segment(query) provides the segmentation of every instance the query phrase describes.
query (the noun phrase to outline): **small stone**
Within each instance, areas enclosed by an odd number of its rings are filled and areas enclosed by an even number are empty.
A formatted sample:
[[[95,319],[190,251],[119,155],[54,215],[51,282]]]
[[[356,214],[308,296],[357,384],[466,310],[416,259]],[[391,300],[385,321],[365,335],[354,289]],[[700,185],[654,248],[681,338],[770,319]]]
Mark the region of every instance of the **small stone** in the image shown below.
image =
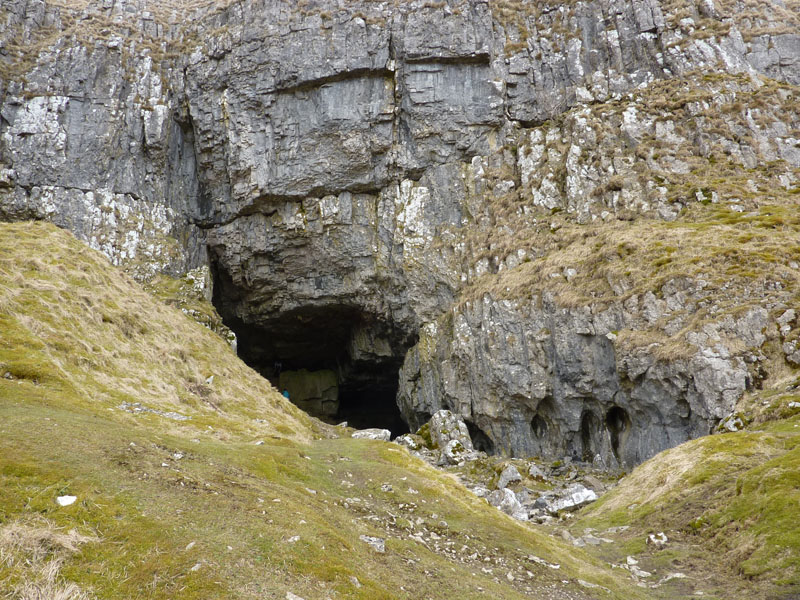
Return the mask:
[[[287,592],[286,595],[286,600],[305,600],[301,597],[296,595],[291,592]]]
[[[194,541],[192,541],[185,547],[185,551],[188,551],[192,549],[196,544],[196,542]]]
[[[388,483],[385,483],[381,485],[381,491],[386,493],[394,491],[392,485]]]
[[[264,442],[263,440],[259,440],[255,442],[255,445],[259,446],[264,444]]]
[[[355,587],[358,589],[362,587],[362,585],[358,579],[358,578],[354,576],[350,576],[350,581],[353,585]]]
[[[647,539],[647,544],[652,544],[658,547],[663,547],[668,541],[668,537],[662,532],[655,534],[650,534]]]
[[[415,434],[403,434],[394,440],[398,443],[413,451],[418,451],[424,448],[425,444],[423,438]]]
[[[358,538],[373,547],[378,553],[385,553],[385,540],[382,538],[370,536],[362,535]]]
[[[528,475],[533,479],[541,481],[546,481],[547,477],[543,470],[535,464],[531,464],[528,470]]]
[[[300,536],[296,535],[291,537],[287,540],[289,544],[290,543],[295,543],[300,540]]]
[[[60,496],[55,500],[59,506],[65,507],[73,504],[77,500],[77,496],[64,495],[66,496]]]
[[[205,381],[206,384],[208,385],[212,385],[214,380],[214,375],[210,375]]]
[[[742,419],[739,415],[735,414],[731,414],[723,420],[720,424],[718,428],[722,431],[735,432],[741,431],[745,425]]]
[[[190,569],[193,572],[197,572],[202,566],[202,564],[198,562]]]

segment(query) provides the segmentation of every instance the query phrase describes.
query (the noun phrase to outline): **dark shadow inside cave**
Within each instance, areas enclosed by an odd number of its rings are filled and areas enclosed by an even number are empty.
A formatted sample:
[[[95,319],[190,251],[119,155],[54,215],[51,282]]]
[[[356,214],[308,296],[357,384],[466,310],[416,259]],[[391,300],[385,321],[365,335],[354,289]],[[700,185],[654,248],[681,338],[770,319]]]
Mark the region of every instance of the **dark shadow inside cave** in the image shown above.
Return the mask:
[[[538,439],[545,437],[548,431],[548,425],[546,420],[540,415],[536,414],[533,418],[531,422],[531,426],[532,432],[534,437]]]
[[[373,385],[363,388],[354,388],[342,387],[339,391],[339,409],[335,418],[339,422],[346,421],[350,427],[361,429],[377,427],[390,430],[393,437],[410,432],[409,426],[404,420],[396,403],[397,387],[397,381],[392,385],[388,385],[384,382],[375,381]]]
[[[596,445],[596,439],[600,431],[600,424],[595,414],[590,411],[586,411],[581,420],[581,460],[588,462],[592,461],[597,450]]]
[[[606,416],[606,424],[610,434],[612,450],[618,461],[622,463],[620,456],[620,451],[624,446],[627,434],[631,426],[631,420],[627,412],[622,408],[618,406],[613,406],[608,412]]]

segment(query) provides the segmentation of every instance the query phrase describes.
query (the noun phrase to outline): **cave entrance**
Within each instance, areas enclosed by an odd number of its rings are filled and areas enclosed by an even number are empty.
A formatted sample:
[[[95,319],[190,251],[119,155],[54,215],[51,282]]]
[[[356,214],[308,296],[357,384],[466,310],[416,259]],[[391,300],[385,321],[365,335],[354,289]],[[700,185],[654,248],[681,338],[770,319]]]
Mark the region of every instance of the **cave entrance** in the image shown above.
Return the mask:
[[[311,415],[331,424],[347,421],[349,426],[360,429],[377,427],[391,430],[393,437],[410,431],[397,406],[398,375],[405,353],[417,339],[383,317],[368,313],[357,305],[330,300],[298,299],[277,306],[264,296],[245,299],[243,293],[216,264],[212,271],[215,276],[213,302],[225,322],[236,334],[239,357],[269,380],[280,391],[286,390],[291,401]]]

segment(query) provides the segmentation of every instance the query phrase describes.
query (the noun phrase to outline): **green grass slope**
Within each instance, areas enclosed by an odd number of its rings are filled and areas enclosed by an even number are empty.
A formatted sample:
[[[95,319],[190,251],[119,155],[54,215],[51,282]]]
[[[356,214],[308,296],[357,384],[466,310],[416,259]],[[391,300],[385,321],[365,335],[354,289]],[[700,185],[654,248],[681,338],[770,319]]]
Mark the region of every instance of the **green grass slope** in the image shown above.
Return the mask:
[[[45,223],[0,224],[0,596],[18,599],[286,598],[289,592],[307,600],[330,598],[644,598],[648,595],[605,563],[538,530],[511,520],[394,444],[339,438],[285,401],[269,384],[240,362],[222,338],[147,293],[67,233]],[[385,553],[378,552],[360,536],[385,538]],[[63,507],[55,499],[68,494],[78,499]],[[562,566],[557,570],[533,559],[532,555]]]

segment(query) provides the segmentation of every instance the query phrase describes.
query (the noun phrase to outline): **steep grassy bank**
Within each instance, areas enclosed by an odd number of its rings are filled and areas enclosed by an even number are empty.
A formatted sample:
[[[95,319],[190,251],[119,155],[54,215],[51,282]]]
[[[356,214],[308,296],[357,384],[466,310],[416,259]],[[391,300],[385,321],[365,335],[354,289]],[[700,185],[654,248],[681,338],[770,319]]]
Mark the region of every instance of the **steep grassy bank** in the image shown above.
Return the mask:
[[[603,563],[539,531],[514,522],[393,444],[332,438],[239,361],[224,340],[175,309],[160,303],[67,233],[39,222],[0,226],[0,588],[12,598],[29,598],[35,591],[72,598],[285,598],[288,591],[305,598],[635,598],[647,596]],[[361,535],[385,539],[385,553],[378,553]],[[532,555],[562,566],[557,570],[534,561]],[[72,505],[58,506],[57,497],[76,496]]]

